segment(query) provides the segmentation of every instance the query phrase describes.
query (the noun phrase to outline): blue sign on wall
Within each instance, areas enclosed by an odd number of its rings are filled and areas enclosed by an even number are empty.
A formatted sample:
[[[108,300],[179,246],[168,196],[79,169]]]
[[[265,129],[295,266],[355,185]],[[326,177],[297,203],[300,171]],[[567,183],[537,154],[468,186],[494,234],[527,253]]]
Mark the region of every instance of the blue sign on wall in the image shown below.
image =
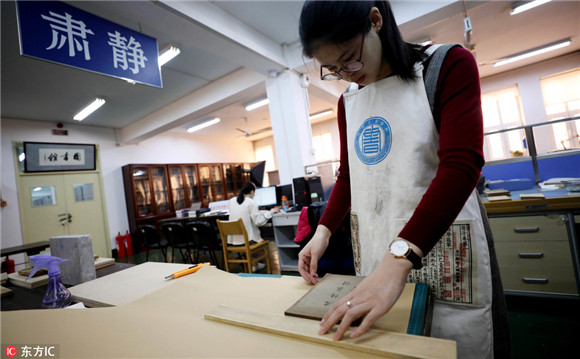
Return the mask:
[[[158,63],[158,48],[156,39],[101,18],[58,1],[17,1],[17,11],[21,54],[77,68],[158,87],[162,87],[161,75]]]

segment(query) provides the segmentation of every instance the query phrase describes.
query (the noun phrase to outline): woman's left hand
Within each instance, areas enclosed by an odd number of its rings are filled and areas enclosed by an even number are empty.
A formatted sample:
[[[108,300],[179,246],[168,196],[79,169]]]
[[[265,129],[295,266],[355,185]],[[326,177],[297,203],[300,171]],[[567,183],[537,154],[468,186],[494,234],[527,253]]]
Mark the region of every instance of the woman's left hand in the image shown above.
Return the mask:
[[[409,260],[402,258],[396,258],[388,252],[380,262],[379,266],[350,293],[337,302],[326,314],[320,323],[321,327],[319,334],[325,334],[340,321],[342,321],[333,337],[334,340],[340,340],[353,321],[361,317],[365,316],[360,326],[350,334],[350,338],[356,338],[366,332],[377,319],[387,313],[399,298],[404,288],[408,274],[412,268],[412,264]]]

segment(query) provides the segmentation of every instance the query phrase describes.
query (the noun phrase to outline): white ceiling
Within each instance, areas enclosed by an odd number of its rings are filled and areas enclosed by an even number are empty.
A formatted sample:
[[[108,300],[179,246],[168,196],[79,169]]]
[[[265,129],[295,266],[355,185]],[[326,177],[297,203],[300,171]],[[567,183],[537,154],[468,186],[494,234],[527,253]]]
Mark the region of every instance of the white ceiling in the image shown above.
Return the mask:
[[[229,140],[235,139],[253,141],[272,133],[244,137],[238,129],[246,130],[245,117],[252,132],[270,126],[268,106],[247,113],[243,107],[247,102],[266,95],[265,82],[269,70],[280,71],[288,67],[309,76],[310,114],[336,107],[337,96],[347,84],[320,83],[316,65],[301,57],[297,27],[302,1],[65,1],[71,5],[156,38],[160,49],[171,43],[179,47],[182,53],[162,68],[163,88],[129,84],[122,80],[21,56],[19,50],[14,1],[1,1],[1,117],[46,121],[65,124],[77,122],[71,119],[77,111],[97,96],[107,99],[106,105],[83,121],[81,125],[117,128],[119,142],[139,141],[166,131],[184,133],[187,127],[208,117],[220,117],[223,122],[188,136],[214,136]],[[533,10],[514,16],[508,15],[513,1],[408,1],[391,2],[405,40],[412,41],[428,38],[439,43],[464,43],[463,20],[465,10],[471,18],[473,28],[472,41],[482,78],[575,51],[580,50],[580,1],[553,1]],[[571,37],[572,46],[504,67],[495,68],[490,65],[498,59],[559,40]],[[333,113],[319,120],[333,118]]]

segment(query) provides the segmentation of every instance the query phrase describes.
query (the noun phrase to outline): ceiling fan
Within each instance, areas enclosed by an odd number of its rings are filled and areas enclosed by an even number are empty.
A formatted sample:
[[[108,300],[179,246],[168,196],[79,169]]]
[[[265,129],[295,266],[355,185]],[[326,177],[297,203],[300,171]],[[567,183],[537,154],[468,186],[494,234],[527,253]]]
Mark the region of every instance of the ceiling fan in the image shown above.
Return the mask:
[[[248,137],[254,135],[256,135],[263,132],[271,131],[273,129],[270,127],[268,127],[260,129],[255,131],[251,131],[249,128],[247,120],[247,117],[242,118],[244,119],[246,129],[244,130],[237,128],[235,129],[243,133],[243,136]]]

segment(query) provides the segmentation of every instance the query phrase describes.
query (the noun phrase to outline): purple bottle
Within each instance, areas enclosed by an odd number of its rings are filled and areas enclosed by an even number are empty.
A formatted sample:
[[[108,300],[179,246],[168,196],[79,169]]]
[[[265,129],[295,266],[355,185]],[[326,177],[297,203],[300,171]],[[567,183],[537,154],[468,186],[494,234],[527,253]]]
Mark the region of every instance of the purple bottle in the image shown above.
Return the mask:
[[[48,267],[48,274],[49,278],[47,291],[42,300],[41,307],[42,309],[63,308],[69,306],[72,300],[72,296],[69,290],[63,285],[61,278],[59,263],[69,260],[56,257],[40,255],[36,255],[29,258],[34,263],[34,267],[31,273],[27,278],[27,280],[35,274],[40,268]]]

